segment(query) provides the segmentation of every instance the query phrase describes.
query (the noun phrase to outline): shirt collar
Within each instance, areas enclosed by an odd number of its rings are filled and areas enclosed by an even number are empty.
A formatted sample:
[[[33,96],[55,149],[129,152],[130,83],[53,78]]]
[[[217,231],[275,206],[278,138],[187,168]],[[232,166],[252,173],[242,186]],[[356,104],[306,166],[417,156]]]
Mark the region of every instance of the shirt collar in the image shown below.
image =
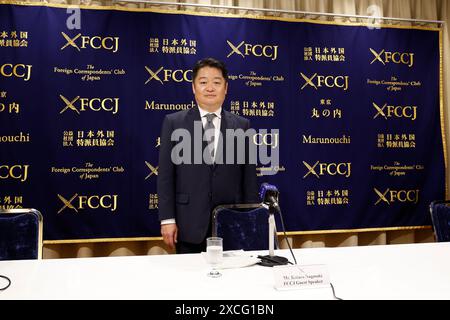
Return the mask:
[[[200,113],[200,117],[202,118],[208,114],[212,112],[209,112],[203,109],[199,106],[198,107]],[[219,118],[217,119],[221,119],[221,115],[222,107],[221,107],[218,109],[214,112],[213,113]]]

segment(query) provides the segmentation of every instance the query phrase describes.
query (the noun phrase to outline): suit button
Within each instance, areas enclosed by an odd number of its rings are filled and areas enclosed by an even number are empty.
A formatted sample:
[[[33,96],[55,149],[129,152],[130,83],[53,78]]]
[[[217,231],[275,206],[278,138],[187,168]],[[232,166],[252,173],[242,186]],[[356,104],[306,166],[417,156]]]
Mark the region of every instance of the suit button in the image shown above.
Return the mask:
[[[212,196],[212,192],[209,192],[208,194],[211,199]]]

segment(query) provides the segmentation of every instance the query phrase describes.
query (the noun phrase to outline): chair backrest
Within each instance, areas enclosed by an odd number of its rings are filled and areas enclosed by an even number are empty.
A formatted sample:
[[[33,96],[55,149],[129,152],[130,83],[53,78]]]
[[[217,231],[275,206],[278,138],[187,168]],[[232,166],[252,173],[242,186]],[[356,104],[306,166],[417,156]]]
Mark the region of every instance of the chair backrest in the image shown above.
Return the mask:
[[[35,209],[10,209],[8,210],[0,210],[0,260],[42,259],[43,228],[43,218],[41,213]]]
[[[270,212],[259,203],[257,204],[242,204],[222,205],[217,207],[213,210],[212,229],[213,236],[223,237],[223,250],[267,250],[269,246],[268,242],[269,232],[268,220]]]
[[[440,201],[433,201],[430,205],[430,211],[433,228],[437,242],[445,242],[450,241],[450,201],[446,200]]]

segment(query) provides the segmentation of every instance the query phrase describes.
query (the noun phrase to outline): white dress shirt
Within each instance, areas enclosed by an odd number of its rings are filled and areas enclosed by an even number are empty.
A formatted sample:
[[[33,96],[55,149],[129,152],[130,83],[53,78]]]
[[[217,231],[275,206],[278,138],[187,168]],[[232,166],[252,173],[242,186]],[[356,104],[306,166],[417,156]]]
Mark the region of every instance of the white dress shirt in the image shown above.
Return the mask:
[[[213,124],[215,128],[214,137],[215,135],[214,144],[214,151],[217,150],[220,132],[221,118],[221,112],[222,108],[221,107],[214,112],[209,112],[203,109],[199,106],[200,115],[202,122],[204,128],[206,126],[207,120],[206,115],[210,113],[213,113],[217,116],[213,118]],[[214,157],[216,153],[217,152],[214,152]]]

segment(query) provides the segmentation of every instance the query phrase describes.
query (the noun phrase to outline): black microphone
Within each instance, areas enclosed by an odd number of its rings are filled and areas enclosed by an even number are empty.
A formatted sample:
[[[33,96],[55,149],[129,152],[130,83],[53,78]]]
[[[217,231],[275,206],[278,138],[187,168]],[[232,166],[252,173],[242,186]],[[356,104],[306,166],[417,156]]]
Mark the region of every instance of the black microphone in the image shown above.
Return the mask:
[[[270,184],[266,182],[265,182],[261,184],[261,185],[259,194],[260,198],[265,205],[275,208],[279,213],[280,209],[278,202],[279,192],[277,188],[273,185]]]
[[[279,192],[275,186],[265,182],[261,184],[259,195],[264,205],[268,207],[269,211],[269,255],[262,256],[258,256],[261,260],[260,265],[265,266],[271,267],[279,265],[284,265],[288,263],[288,259],[278,256],[274,256],[274,240],[276,236],[275,231],[276,227],[273,212],[274,214],[274,208],[277,212],[281,212],[278,202]]]

